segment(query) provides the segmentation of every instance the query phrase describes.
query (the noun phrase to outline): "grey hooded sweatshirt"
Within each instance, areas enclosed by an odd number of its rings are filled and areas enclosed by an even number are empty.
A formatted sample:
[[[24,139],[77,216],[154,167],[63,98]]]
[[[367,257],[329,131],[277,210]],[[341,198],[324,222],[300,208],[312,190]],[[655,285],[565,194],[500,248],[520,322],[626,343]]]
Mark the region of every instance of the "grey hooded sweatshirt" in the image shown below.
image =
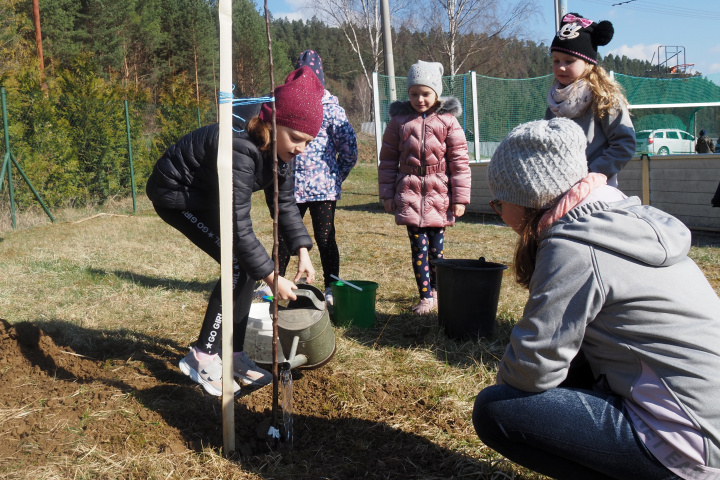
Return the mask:
[[[720,299],[695,263],[687,256],[691,243],[690,232],[680,220],[650,206],[643,206],[636,196],[617,202],[609,203],[598,201],[576,207],[542,233],[536,259],[536,268],[529,286],[529,298],[522,317],[513,329],[511,339],[498,370],[497,381],[527,392],[541,392],[558,386],[567,376],[571,360],[582,350],[599,384],[625,399],[627,405],[643,413],[642,420],[654,419],[648,411],[647,380],[653,379],[660,384],[661,397],[670,401],[691,424],[690,428],[699,434],[700,465],[704,474],[696,478],[719,478],[720,469]],[[683,451],[682,446],[670,445]]]

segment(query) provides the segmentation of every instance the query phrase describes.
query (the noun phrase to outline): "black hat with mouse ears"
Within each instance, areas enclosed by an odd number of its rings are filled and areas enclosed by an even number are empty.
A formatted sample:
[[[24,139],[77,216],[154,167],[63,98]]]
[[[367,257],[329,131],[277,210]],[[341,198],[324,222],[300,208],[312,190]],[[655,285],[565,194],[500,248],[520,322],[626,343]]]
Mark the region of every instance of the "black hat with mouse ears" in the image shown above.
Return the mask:
[[[576,13],[568,13],[563,17],[560,29],[556,34],[551,45],[551,51],[555,51],[574,56],[594,65],[597,64],[597,47],[606,45],[612,40],[614,33],[614,29],[612,23],[606,20],[597,22],[584,18]]]

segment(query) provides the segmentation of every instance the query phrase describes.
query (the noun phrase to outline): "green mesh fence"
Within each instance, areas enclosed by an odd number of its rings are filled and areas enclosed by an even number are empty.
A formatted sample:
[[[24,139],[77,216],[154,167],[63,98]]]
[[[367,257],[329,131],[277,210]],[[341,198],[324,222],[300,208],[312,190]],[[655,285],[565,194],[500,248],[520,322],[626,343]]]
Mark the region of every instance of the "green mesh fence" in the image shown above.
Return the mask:
[[[553,75],[509,81],[505,79],[477,76],[477,84],[479,139],[483,142],[499,142],[516,126],[522,123],[543,118],[547,107],[546,96],[553,82]]]
[[[458,119],[464,130],[469,141],[473,138],[472,94],[471,82],[471,78],[470,74],[465,74],[452,77],[448,76],[442,78],[443,86],[443,96],[454,96],[461,102],[463,113]],[[386,124],[389,119],[388,109],[390,102],[390,93],[389,76],[378,75],[378,80],[380,96],[380,109],[382,122]],[[408,101],[406,77],[395,77],[396,100],[403,101]]]
[[[544,77],[522,80],[510,80],[477,76],[479,140],[484,141],[499,141],[515,126],[521,123],[543,117],[546,106],[545,97],[552,83],[552,74]],[[466,133],[468,141],[474,141],[474,124],[471,79],[471,74],[443,77],[443,96],[453,96],[459,99],[463,107],[463,112],[459,120]],[[388,76],[378,75],[378,81],[381,121],[386,124],[389,120],[390,89]],[[395,85],[398,101],[407,101],[406,77],[395,77]]]
[[[547,107],[546,96],[553,82],[553,75],[524,79],[502,79],[476,75],[477,123],[477,152],[475,152],[475,129],[473,109],[472,72],[462,75],[443,77],[443,96],[456,96],[463,106],[463,114],[459,119],[471,148],[471,156],[478,160],[489,158],[497,145],[514,127],[522,123],[543,118]],[[695,134],[695,124],[707,129],[711,135],[720,135],[720,107],[697,105],[720,101],[720,74],[683,78],[668,79],[635,77],[617,74],[615,78],[623,87],[631,107],[632,118],[636,130],[659,128],[677,128]],[[383,126],[389,121],[390,88],[388,76],[378,75],[379,116]],[[406,77],[395,77],[396,100],[407,100]],[[632,109],[634,105],[673,105],[670,107]]]
[[[682,78],[655,78],[635,77],[617,74],[615,78],[624,88],[629,104],[633,106],[661,104],[674,106],[663,108],[632,108],[633,123],[636,131],[661,128],[677,128],[692,133],[696,130],[696,120],[698,112],[705,110],[698,122],[701,128],[706,128],[705,124],[710,127],[712,133],[720,133],[720,125],[717,125],[718,107],[707,107],[697,105],[714,102],[720,102],[720,74]]]

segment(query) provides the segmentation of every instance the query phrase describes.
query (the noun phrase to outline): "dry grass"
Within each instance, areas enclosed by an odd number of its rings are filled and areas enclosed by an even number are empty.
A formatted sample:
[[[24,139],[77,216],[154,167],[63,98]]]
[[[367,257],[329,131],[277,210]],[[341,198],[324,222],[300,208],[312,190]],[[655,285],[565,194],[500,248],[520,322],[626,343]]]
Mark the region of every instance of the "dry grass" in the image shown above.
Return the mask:
[[[512,282],[512,269],[506,270],[498,311],[498,327],[491,340],[457,342],[446,338],[434,315],[416,319],[409,311],[418,298],[412,275],[405,229],[394,224],[393,217],[382,212],[377,200],[376,174],[371,159],[375,147],[366,140],[362,145],[366,160],[356,167],[345,185],[337,213],[338,241],[341,251],[341,278],[378,282],[376,329],[338,329],[336,357],[326,368],[340,379],[327,402],[338,408],[337,416],[387,423],[389,427],[417,435],[441,447],[487,463],[487,471],[461,474],[470,478],[537,478],[529,472],[508,464],[478,441],[470,420],[473,399],[479,390],[493,381],[495,370],[513,324],[521,314],[526,293]],[[112,332],[130,343],[142,338],[144,344],[168,342],[185,347],[195,340],[207,297],[220,271],[216,264],[156,216],[145,196],[138,198],[138,213],[133,215],[131,199],[122,199],[102,207],[107,216],[94,209],[52,212],[58,221],[50,225],[42,210],[17,212],[21,228],[12,232],[7,216],[0,219],[0,317],[13,323],[28,321],[48,329],[63,324],[63,331],[54,331],[53,338],[68,337],[68,345],[102,341],[102,335],[83,336],[86,331]],[[8,478],[139,478],[212,479],[302,478],[302,460],[296,459],[291,473],[279,453],[263,456],[241,466],[224,458],[218,450],[148,452],[122,457],[107,454],[101,444],[77,444],[61,450],[53,463],[41,463],[36,466],[1,464]],[[484,258],[511,265],[515,236],[508,228],[498,225],[495,218],[469,215],[447,232],[446,256],[452,258]],[[424,405],[427,416],[406,415],[402,409],[386,412],[372,399],[380,383],[385,390],[394,388],[404,396],[404,401]],[[708,274],[715,290],[720,292],[720,246],[693,248],[692,256]],[[271,226],[260,195],[254,199],[253,222],[262,241],[270,248]],[[30,406],[0,406],[0,424],[16,415],[27,415]],[[138,408],[137,400],[131,394],[122,399],[129,413]],[[321,276],[320,262],[314,249],[311,256]],[[108,412],[87,412],[92,417],[101,417]]]

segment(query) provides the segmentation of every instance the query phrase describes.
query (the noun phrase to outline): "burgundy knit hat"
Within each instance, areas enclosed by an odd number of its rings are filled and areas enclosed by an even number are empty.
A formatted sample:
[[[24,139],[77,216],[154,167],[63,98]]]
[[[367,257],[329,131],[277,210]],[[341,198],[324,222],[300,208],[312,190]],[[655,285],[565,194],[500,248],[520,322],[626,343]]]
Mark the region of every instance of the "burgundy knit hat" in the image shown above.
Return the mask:
[[[305,133],[314,137],[319,133],[323,118],[323,109],[321,101],[325,89],[309,66],[304,66],[290,73],[283,84],[275,88],[276,125],[281,125]],[[272,122],[272,109],[270,103],[264,103],[258,118],[268,123]]]

